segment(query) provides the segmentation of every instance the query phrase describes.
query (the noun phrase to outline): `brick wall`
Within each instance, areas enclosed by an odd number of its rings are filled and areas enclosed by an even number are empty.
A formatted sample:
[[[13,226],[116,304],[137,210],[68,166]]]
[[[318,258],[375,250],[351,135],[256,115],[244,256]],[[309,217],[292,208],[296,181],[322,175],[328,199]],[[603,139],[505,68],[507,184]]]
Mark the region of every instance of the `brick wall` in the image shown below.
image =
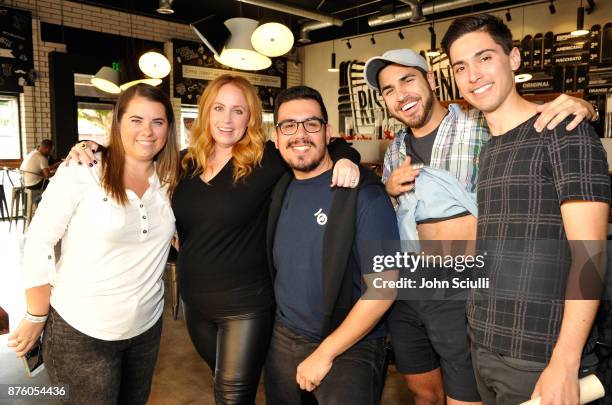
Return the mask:
[[[87,5],[61,0],[20,0],[0,1],[5,6],[32,11],[32,27],[34,62],[37,78],[35,85],[26,87],[20,97],[20,112],[23,154],[35,147],[42,139],[51,137],[48,53],[53,51],[66,52],[65,45],[40,41],[40,23],[64,24],[65,26],[155,41],[163,42],[166,54],[172,61],[172,47],[171,40],[174,38],[195,41],[199,41],[188,25]],[[300,64],[288,62],[288,86],[302,84],[302,73]],[[180,115],[180,99],[171,99],[178,119]],[[172,73],[170,82],[172,88]]]

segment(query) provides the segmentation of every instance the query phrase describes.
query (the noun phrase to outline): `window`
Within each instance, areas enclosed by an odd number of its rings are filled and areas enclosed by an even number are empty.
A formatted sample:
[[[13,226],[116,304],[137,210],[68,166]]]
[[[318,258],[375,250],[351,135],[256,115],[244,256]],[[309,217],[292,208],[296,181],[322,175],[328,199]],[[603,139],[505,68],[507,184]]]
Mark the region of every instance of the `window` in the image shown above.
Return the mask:
[[[20,137],[19,124],[19,117],[18,98],[15,96],[0,95],[0,159],[21,159]]]
[[[107,135],[111,125],[112,118],[113,104],[107,103],[93,103],[79,102],[77,111],[78,119],[78,140],[91,140],[99,144],[106,145],[107,143]]]

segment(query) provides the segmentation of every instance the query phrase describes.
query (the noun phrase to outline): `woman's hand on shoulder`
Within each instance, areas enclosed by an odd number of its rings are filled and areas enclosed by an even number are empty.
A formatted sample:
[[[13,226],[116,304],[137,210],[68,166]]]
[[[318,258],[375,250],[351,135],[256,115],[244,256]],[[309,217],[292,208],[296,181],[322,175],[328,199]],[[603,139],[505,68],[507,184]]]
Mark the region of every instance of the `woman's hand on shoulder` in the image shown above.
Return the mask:
[[[91,167],[98,162],[95,156],[96,151],[99,149],[99,145],[92,141],[81,141],[74,145],[64,160],[67,167],[72,159],[79,164],[86,164]]]
[[[336,163],[333,168],[332,182],[331,187],[341,187],[354,188],[358,185],[359,181],[360,174],[358,165],[357,165],[348,159],[343,158]]]

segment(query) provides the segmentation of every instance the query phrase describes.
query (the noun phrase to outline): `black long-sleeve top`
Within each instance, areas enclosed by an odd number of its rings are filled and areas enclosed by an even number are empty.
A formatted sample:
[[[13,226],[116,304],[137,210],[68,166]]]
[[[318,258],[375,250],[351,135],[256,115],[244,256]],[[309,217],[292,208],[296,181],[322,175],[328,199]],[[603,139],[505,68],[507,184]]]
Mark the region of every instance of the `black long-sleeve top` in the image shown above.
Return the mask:
[[[266,227],[270,193],[281,175],[288,169],[272,142],[267,142],[261,166],[255,168],[244,180],[233,183],[233,164],[231,159],[207,185],[199,176],[186,175],[182,178],[174,193],[172,201],[180,243],[177,265],[181,294],[186,303],[211,316],[229,316],[260,311],[274,306],[273,289],[266,260]],[[329,150],[334,158],[348,158],[358,164],[359,154],[343,142],[334,142]]]

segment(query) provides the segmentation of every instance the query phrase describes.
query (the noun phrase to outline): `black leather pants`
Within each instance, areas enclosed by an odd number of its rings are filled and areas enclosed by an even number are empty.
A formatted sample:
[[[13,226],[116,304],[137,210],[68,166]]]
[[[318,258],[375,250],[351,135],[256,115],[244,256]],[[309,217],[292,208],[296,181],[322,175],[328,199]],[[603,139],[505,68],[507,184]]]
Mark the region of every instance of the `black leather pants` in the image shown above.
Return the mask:
[[[202,314],[194,307],[184,304],[184,309],[187,328],[194,346],[200,355],[208,364],[214,374],[214,389],[216,404],[230,404],[251,405],[255,403],[255,398],[262,368],[265,361],[272,330],[274,315],[272,310],[264,312],[250,313],[241,315],[218,317],[211,318]]]

